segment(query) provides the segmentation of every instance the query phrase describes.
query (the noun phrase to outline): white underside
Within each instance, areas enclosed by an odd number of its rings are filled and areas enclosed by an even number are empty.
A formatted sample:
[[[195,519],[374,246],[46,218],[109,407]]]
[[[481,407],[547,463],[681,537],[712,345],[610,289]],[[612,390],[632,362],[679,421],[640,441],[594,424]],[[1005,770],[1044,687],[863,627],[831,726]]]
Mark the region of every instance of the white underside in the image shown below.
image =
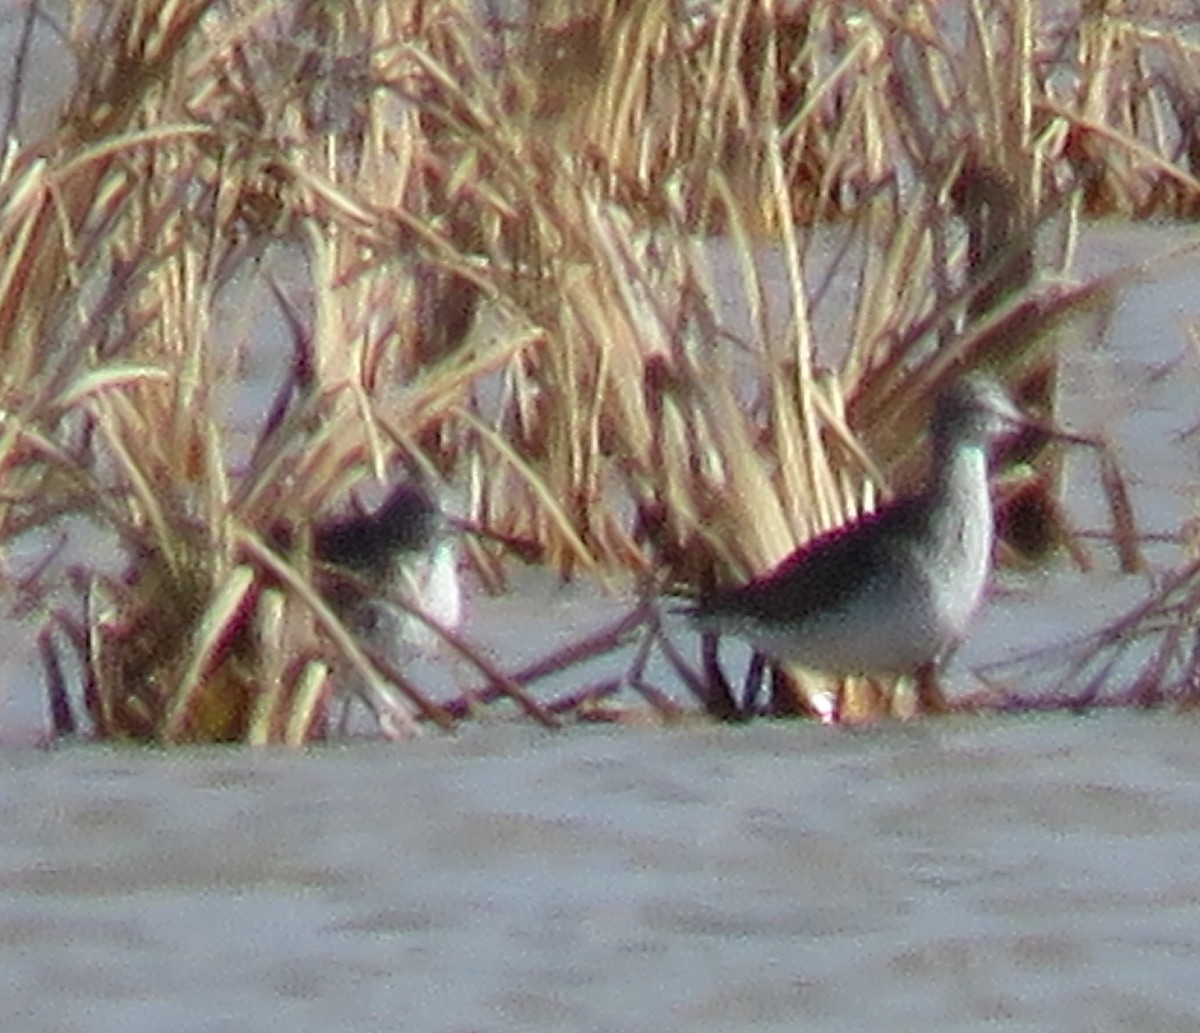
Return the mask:
[[[435,623],[450,631],[458,630],[464,619],[464,601],[459,578],[457,550],[451,542],[442,542],[429,555],[405,561],[394,579],[391,592],[395,598],[420,610]],[[430,624],[398,605],[385,599],[372,602],[370,626],[366,635],[371,644],[398,665],[418,656],[435,653],[445,644],[442,638]]]
[[[863,572],[861,584],[851,600],[840,608],[793,623],[784,620],[764,621],[728,615],[703,622],[717,631],[743,636],[754,648],[772,658],[816,670],[842,674],[889,674],[910,672],[939,661],[963,640],[982,600],[990,570],[993,545],[992,513],[986,475],[986,457],[982,447],[964,449],[956,454],[953,469],[944,471],[943,490],[952,492],[954,505],[938,507],[944,514],[932,542],[904,541],[887,571]]]

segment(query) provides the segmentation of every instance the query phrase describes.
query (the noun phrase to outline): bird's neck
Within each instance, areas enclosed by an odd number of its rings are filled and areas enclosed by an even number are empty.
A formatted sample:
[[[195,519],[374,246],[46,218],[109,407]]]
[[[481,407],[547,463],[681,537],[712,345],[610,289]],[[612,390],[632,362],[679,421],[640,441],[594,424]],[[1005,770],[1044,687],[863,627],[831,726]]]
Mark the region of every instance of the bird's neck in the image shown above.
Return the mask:
[[[990,558],[993,535],[993,521],[991,507],[986,446],[982,442],[971,440],[953,442],[935,449],[929,487],[933,548],[945,558],[972,566],[984,563]]]

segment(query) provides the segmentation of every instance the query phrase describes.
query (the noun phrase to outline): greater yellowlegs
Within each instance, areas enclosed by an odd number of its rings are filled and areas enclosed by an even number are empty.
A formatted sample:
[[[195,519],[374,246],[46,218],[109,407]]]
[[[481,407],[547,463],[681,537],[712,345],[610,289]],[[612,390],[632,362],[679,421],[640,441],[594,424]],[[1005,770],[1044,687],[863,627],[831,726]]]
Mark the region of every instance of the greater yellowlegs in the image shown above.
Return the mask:
[[[838,675],[916,675],[921,702],[932,709],[942,703],[932,676],[964,638],[982,600],[991,565],[994,537],[986,448],[992,440],[1029,423],[992,381],[968,376],[947,389],[937,398],[930,425],[932,465],[926,490],[891,502],[876,512],[806,543],[771,571],[738,587],[718,592],[685,611],[702,631],[738,635],[771,660]]]
[[[458,570],[458,551],[441,506],[425,483],[410,481],[398,485],[377,510],[332,522],[315,530],[315,554],[322,562],[347,571],[351,576],[330,578],[324,590],[334,604],[365,638],[395,663],[413,653],[427,653],[440,643],[436,632],[404,606],[416,608],[448,630],[457,630],[463,618],[463,599]]]

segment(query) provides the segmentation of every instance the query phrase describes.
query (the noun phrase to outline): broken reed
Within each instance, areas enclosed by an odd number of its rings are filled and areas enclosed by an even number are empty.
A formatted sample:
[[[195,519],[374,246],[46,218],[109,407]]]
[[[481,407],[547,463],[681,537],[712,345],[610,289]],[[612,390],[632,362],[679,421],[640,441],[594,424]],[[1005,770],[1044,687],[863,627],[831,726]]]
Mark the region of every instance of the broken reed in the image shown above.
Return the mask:
[[[532,3],[513,21],[468,1],[318,4],[127,0],[72,5],[67,26],[78,78],[60,119],[34,138],[8,136],[0,178],[0,334],[8,347],[0,378],[0,528],[6,541],[103,542],[109,559],[52,555],[16,584],[20,606],[45,609],[48,667],[79,670],[90,720],[99,734],[165,740],[303,741],[322,732],[335,669],[355,668],[382,728],[404,735],[427,706],[362,651],[314,589],[308,527],[365,476],[385,477],[395,454],[468,487],[473,520],[563,574],[628,570],[686,585],[758,569],[869,501],[869,486],[910,448],[925,396],[965,363],[1031,376],[1055,323],[1103,298],[1105,285],[1044,295],[1027,291],[1033,231],[1049,220],[1060,228],[1064,263],[1078,214],[1193,215],[1197,204],[1194,98],[1200,66],[1164,2],[1116,16],[1091,4],[1069,21],[1032,2],[963,5],[965,20],[947,24],[942,4],[840,4]],[[226,414],[242,364],[255,361],[254,310],[266,292],[291,331],[291,357],[268,413],[244,428]],[[472,559],[488,584],[502,578],[501,557],[475,544]],[[745,306],[737,322],[720,296],[732,281]],[[767,255],[777,255],[783,284],[765,281]]]

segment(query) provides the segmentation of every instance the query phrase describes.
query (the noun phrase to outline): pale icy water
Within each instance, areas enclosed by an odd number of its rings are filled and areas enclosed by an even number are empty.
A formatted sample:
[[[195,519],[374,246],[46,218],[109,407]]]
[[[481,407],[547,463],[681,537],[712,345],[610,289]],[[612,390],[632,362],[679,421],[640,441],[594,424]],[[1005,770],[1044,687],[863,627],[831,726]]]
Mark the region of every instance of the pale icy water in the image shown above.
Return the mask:
[[[213,751],[167,754],[87,748],[2,754],[4,848],[0,852],[0,1023],[6,1029],[73,1031],[418,1030],[422,1031],[919,1030],[1193,1031],[1200,1027],[1200,847],[1200,755],[1194,718],[1123,713],[1094,716],[953,720],[839,733],[798,723],[668,730],[576,730],[560,737],[503,727],[403,747],[363,746],[298,754]]]
[[[405,1030],[417,1033],[776,1031],[1147,1033],[1200,1030],[1200,755],[1196,715],[1160,712],[960,718],[848,731],[766,721],[739,728],[576,728],[554,735],[501,723],[398,746],[362,743],[301,753],[237,750],[167,752],[68,745],[47,753],[26,746],[44,722],[28,624],[0,625],[0,829],[0,1029],[49,1033],[213,1033]],[[1200,377],[1187,340],[1198,324],[1198,260],[1160,262],[1121,298],[1110,321],[1069,343],[1064,377],[1068,423],[1114,436],[1144,528],[1172,534],[1196,509],[1197,445],[1175,436],[1200,417]],[[1004,586],[961,658],[954,680],[969,683],[969,668],[1104,622],[1146,593],[1146,582],[1114,575],[1110,555],[1097,548],[1098,574],[1002,579]],[[517,594],[476,608],[472,636],[527,658],[609,616],[589,601]],[[1091,229],[1080,262],[1085,273],[1160,253],[1194,236],[1193,229]],[[1093,466],[1081,456],[1072,462],[1070,509],[1083,526],[1103,525]],[[28,117],[54,93],[38,59]]]

